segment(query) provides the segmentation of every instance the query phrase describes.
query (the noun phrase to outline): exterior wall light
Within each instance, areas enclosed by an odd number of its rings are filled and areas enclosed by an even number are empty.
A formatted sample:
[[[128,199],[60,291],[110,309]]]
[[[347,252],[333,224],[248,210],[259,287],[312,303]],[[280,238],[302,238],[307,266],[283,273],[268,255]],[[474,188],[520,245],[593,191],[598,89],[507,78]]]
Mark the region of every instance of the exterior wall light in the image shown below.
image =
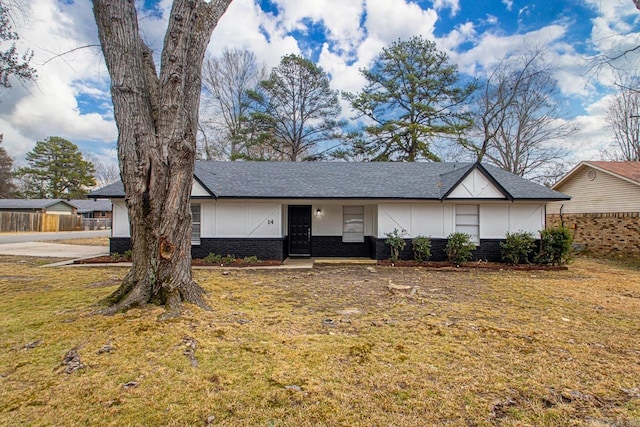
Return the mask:
[[[322,211],[319,207],[316,211],[316,217],[321,217],[322,215]]]

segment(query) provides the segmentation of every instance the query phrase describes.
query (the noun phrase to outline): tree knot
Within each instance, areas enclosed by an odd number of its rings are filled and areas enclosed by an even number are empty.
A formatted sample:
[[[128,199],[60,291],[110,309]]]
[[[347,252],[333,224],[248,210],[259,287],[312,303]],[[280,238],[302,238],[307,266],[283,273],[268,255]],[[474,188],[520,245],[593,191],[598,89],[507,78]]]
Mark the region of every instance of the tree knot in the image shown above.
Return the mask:
[[[164,259],[171,259],[175,251],[175,246],[163,236],[160,240],[160,257]]]

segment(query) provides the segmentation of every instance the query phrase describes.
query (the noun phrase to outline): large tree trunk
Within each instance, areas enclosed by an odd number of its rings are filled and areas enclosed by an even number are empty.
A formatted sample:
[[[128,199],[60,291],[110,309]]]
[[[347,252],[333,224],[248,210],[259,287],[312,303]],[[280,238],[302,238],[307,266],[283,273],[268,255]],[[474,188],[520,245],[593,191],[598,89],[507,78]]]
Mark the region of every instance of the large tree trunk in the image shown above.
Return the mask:
[[[151,51],[140,37],[134,0],[93,0],[94,11],[102,48],[111,79],[111,90],[115,119],[119,130],[118,155],[130,224],[133,257],[132,268],[117,291],[109,297],[110,307],[106,312],[117,312],[135,306],[150,303],[165,305],[170,312],[180,312],[182,300],[207,308],[202,289],[191,278],[191,223],[190,198],[194,167],[203,57],[213,30],[232,0],[174,0],[161,58],[160,76],[156,71]]]

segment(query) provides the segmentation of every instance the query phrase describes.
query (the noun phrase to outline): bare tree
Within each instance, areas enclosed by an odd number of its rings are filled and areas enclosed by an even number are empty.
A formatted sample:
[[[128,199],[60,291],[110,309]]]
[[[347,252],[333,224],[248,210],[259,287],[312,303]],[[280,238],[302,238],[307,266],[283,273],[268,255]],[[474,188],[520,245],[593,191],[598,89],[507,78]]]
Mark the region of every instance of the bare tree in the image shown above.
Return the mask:
[[[542,181],[551,179],[561,172],[562,168],[558,167],[568,152],[557,143],[577,132],[577,128],[561,118],[558,100],[560,94],[550,66],[544,59],[543,51],[539,49],[526,49],[523,53],[502,62],[491,71],[480,95],[475,131],[470,138],[462,142],[464,147],[474,153],[479,161],[485,160],[513,173]]]
[[[141,38],[135,1],[92,0],[103,54],[111,79],[111,92],[118,131],[118,156],[130,223],[133,259],[132,267],[120,286],[108,299],[110,306],[105,312],[110,313],[149,303],[165,305],[168,315],[179,313],[183,301],[194,303],[204,308],[209,308],[203,297],[203,289],[193,281],[191,269],[191,222],[190,199],[195,163],[196,140],[203,59],[212,31],[232,0],[173,0],[162,51],[159,74],[156,70],[151,50]]]
[[[223,158],[233,160],[245,156],[250,148],[247,144],[247,118],[251,102],[247,94],[247,90],[255,90],[259,83],[266,78],[266,68],[263,64],[259,64],[254,53],[248,50],[232,49],[224,49],[219,57],[210,58],[205,61],[203,75],[203,87],[205,91],[203,106],[208,107],[208,117],[202,120],[203,133],[206,133],[203,138],[205,158]]]
[[[631,76],[620,74],[618,76],[618,85],[619,90],[615,97],[610,101],[607,112],[607,121],[611,127],[614,135],[614,147],[615,151],[614,158],[626,161],[640,161],[640,76],[636,75]]]
[[[116,182],[120,180],[120,173],[118,165],[116,162],[104,162],[96,156],[92,155],[85,155],[86,158],[93,164],[95,169],[94,176],[96,182],[96,186],[100,188]]]

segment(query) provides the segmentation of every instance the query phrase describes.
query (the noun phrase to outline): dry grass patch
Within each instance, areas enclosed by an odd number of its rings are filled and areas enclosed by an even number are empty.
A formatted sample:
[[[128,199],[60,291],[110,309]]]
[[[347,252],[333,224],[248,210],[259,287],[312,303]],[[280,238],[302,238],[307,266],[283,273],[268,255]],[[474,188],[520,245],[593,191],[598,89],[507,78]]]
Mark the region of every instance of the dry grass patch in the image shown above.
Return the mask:
[[[206,271],[195,271],[196,279],[206,288],[214,310],[207,313],[190,306],[182,318],[162,323],[156,320],[162,308],[140,309],[110,317],[91,315],[91,305],[113,291],[126,269],[106,268],[41,269],[38,262],[0,256],[0,425],[52,425],[63,419],[67,425],[219,425],[351,425],[547,425],[640,426],[640,277],[637,270],[591,260],[578,260],[569,271],[551,272],[431,271],[360,266],[321,267],[311,271]],[[67,375],[62,361],[69,350],[76,348],[82,367]],[[408,290],[389,290],[390,282]]]
[[[102,237],[96,237],[77,239],[72,239],[52,240],[47,242],[53,243],[64,244],[80,245],[85,246],[109,246],[109,236],[104,236]]]

